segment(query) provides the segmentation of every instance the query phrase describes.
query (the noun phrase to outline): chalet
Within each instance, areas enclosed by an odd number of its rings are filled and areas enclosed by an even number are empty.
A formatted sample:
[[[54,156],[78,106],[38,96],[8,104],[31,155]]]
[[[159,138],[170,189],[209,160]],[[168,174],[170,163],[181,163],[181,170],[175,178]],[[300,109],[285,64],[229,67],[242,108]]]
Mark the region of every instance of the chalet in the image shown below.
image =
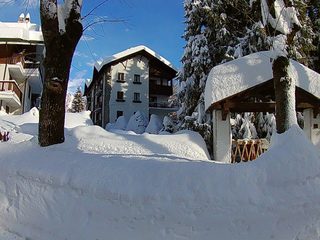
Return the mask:
[[[40,67],[43,57],[43,53],[44,47],[42,33],[39,27],[35,24],[31,23],[29,13],[25,17],[22,13],[17,22],[0,22],[0,108],[8,113],[20,114],[29,110],[33,107],[39,105],[39,99],[42,89],[42,81]]]
[[[205,107],[207,111],[212,113],[213,121],[213,139],[214,159],[218,161],[227,162],[234,161],[232,149],[232,142],[230,120],[230,112],[275,112],[275,101],[272,71],[271,52],[266,51],[252,54],[217,66],[212,69],[207,79],[205,91]],[[302,112],[304,117],[304,131],[309,139],[314,143],[319,140],[320,132],[320,75],[314,71],[295,61],[290,60],[290,70],[296,85],[296,110]],[[250,142],[249,149],[245,147],[237,148],[241,153],[241,157],[248,155],[254,147],[255,156],[259,147],[259,141],[245,141],[245,143]]]
[[[87,98],[87,107],[92,113],[92,119],[94,123],[103,127],[109,122],[114,123],[119,116],[123,116],[128,120],[135,112],[139,111],[147,117],[152,114],[156,114],[162,117],[177,109],[169,105],[168,100],[173,92],[172,80],[176,75],[177,72],[170,62],[145,46],[137,46],[116,54],[111,57],[107,58],[102,62],[95,64],[93,74],[92,80],[86,84],[84,94]]]

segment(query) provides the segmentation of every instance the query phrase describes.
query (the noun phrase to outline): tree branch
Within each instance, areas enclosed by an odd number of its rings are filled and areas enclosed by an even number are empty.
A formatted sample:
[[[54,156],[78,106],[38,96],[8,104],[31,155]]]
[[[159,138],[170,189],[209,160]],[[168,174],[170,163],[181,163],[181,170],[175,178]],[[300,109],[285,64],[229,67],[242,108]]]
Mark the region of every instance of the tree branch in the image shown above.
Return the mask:
[[[105,0],[103,1],[97,5],[92,9],[87,14],[81,18],[82,20],[89,16],[98,8],[110,0]]]

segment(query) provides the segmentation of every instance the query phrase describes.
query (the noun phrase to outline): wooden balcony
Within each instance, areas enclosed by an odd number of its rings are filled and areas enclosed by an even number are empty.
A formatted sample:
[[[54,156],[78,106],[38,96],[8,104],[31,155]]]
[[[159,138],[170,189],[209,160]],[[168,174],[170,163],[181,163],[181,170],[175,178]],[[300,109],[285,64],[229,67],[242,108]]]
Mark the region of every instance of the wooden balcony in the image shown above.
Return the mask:
[[[2,58],[0,58],[0,64],[14,64],[21,63],[23,67],[25,63],[24,56],[21,54],[16,54],[10,57]]]
[[[150,81],[149,90],[149,94],[160,95],[170,96],[174,93],[173,92],[172,86],[166,86],[154,84],[151,82]]]
[[[170,105],[168,102],[149,102],[149,107],[152,108],[160,108],[164,109],[162,108],[169,109],[174,109],[177,107],[175,106]]]
[[[13,92],[17,96],[21,103],[22,99],[22,93],[16,82],[17,81],[11,80],[2,80],[4,81],[0,81],[0,92],[9,92],[9,91]]]

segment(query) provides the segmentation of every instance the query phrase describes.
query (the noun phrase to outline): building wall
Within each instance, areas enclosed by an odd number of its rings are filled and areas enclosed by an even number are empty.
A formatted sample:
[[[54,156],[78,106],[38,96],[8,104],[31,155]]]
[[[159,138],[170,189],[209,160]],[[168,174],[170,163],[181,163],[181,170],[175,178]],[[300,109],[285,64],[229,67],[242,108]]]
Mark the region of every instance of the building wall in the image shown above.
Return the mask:
[[[9,80],[9,72],[8,67],[6,68],[5,64],[0,64],[0,79],[3,80]]]
[[[149,74],[148,59],[142,56],[138,56],[128,59],[111,67],[111,92],[109,104],[109,121],[112,123],[116,121],[117,117],[117,111],[122,111],[125,118],[129,120],[134,113],[138,111],[142,112],[147,118],[149,115]],[[117,91],[124,91],[124,102],[117,101]],[[137,103],[133,102],[135,92],[140,93],[140,97],[141,103]],[[136,74],[140,75],[141,84],[134,84],[133,82],[135,73]],[[117,82],[118,78],[118,73],[124,73],[125,82]]]

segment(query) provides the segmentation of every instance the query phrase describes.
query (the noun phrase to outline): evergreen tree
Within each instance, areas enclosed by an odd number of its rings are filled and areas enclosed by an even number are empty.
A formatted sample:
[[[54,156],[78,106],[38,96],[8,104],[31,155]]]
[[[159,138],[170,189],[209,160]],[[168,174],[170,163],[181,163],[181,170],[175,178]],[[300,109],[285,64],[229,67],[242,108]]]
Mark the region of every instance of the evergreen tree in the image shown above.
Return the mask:
[[[72,103],[72,107],[71,111],[75,113],[77,112],[81,112],[85,110],[85,101],[84,101],[80,87],[78,87],[76,93],[75,91],[74,97]]]

